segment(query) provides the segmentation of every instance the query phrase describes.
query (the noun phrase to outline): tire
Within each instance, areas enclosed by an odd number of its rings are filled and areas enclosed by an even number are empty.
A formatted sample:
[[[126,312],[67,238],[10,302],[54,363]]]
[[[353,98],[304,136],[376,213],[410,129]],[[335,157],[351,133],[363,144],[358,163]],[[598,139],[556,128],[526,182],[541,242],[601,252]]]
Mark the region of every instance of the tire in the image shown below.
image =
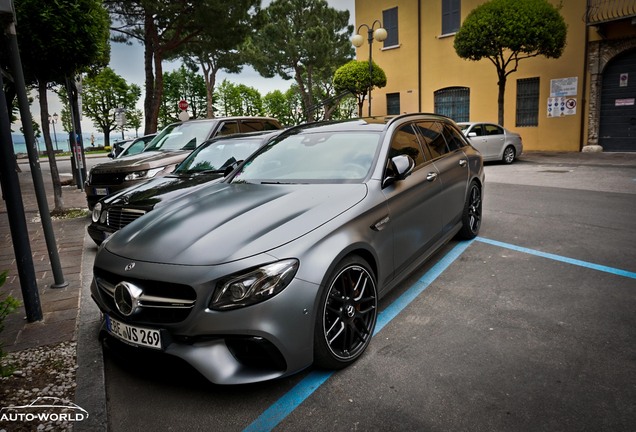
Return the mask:
[[[482,200],[481,189],[477,182],[473,181],[470,186],[464,207],[462,217],[462,227],[458,234],[458,237],[465,240],[469,240],[474,238],[478,235],[481,224],[482,214]]]
[[[502,160],[505,164],[511,164],[515,160],[516,154],[514,147],[510,146],[509,146],[504,149]]]
[[[314,343],[314,362],[317,367],[328,369],[342,369],[355,361],[363,354],[370,342],[376,322],[378,310],[377,303],[378,299],[376,282],[375,277],[367,262],[359,256],[351,256],[344,259],[336,268],[328,281],[327,287],[321,295],[315,326]]]

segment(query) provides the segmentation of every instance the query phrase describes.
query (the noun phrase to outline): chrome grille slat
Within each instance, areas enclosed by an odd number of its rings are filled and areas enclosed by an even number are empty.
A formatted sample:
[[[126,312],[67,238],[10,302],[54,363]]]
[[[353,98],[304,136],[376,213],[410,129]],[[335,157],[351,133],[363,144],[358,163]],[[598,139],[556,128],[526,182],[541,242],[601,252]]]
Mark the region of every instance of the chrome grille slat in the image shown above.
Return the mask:
[[[114,207],[108,209],[107,212],[106,224],[111,228],[120,229],[142,216],[147,212],[145,210],[128,208]]]
[[[191,309],[194,305],[195,301],[184,299],[154,296],[142,294],[139,298],[140,304],[142,307],[155,308],[165,308],[186,309]],[[97,279],[97,283],[98,287],[112,298],[114,298],[115,286],[108,282],[102,279]]]

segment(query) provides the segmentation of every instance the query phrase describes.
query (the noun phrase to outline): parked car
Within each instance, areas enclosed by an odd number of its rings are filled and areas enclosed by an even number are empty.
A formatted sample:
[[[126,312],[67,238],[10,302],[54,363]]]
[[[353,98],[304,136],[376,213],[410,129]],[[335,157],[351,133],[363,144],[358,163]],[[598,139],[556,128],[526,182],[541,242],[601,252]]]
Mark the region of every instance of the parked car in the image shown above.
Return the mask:
[[[116,158],[124,149],[125,147],[131,143],[132,143],[133,139],[124,139],[122,140],[116,141],[112,144],[110,152],[108,153],[108,157],[112,159],[112,158]]]
[[[92,222],[87,228],[88,233],[96,244],[101,244],[103,240],[156,207],[164,205],[174,198],[190,193],[208,183],[221,180],[230,170],[236,168],[238,164],[279,134],[280,131],[256,132],[217,137],[205,143],[192,152],[173,172],[165,176],[154,178],[118,192],[98,201],[92,211]]]
[[[90,171],[84,186],[88,206],[91,210],[98,200],[113,193],[156,176],[162,176],[172,172],[176,165],[185,159],[190,152],[207,140],[218,135],[228,135],[240,132],[248,132],[281,129],[281,125],[276,119],[263,117],[228,117],[215,119],[195,120],[172,124],[163,129],[147,146],[143,152],[138,154],[95,165]]]
[[[477,235],[481,224],[484,175],[482,158],[448,117],[429,114],[409,114],[391,118],[308,124],[289,129],[251,156],[222,182],[208,185],[152,211],[123,228],[103,242],[96,256],[91,293],[104,315],[103,336],[115,350],[120,342],[134,346],[132,357],[147,349],[182,358],[215,384],[234,384],[261,381],[293,374],[313,364],[334,370],[350,365],[364,353],[374,332],[379,300],[454,236],[469,239]]]
[[[502,161],[508,164],[512,163],[517,157],[521,155],[523,150],[522,139],[520,135],[505,128],[499,125],[491,123],[471,122],[460,122],[458,125],[469,139],[471,143],[482,155],[485,161]]]
[[[111,159],[124,157],[135,154],[141,153],[149,142],[157,135],[155,134],[149,134],[144,136],[136,138],[137,139],[127,140],[116,152],[114,148],[108,155]]]

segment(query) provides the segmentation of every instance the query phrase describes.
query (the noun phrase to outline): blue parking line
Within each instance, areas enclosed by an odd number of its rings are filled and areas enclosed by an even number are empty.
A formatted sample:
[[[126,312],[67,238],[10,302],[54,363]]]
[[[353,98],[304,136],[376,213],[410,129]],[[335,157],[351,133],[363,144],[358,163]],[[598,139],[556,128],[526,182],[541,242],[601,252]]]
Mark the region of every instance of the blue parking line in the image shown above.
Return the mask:
[[[626,277],[636,279],[636,273],[624,270],[596,264],[584,261],[549,253],[539,251],[511,244],[485,238],[479,237],[475,240],[488,244],[511,250],[545,258],[578,266]]]
[[[380,331],[415,299],[438,277],[475,241],[536,256],[621,276],[636,279],[636,273],[557,255],[531,249],[481,237],[477,237],[474,241],[460,242],[405,292],[378,315],[374,335]],[[273,404],[243,431],[246,432],[257,432],[270,431],[290,414],[335,373],[334,371],[312,371],[306,377]]]
[[[282,421],[301,404],[316,390],[333,375],[335,371],[312,371],[301,381],[273,404],[243,431],[246,432],[257,432],[270,431]],[[459,243],[427,272],[416,283],[385,309],[378,314],[374,335],[380,331],[418,296],[462,254],[470,245],[472,241]]]

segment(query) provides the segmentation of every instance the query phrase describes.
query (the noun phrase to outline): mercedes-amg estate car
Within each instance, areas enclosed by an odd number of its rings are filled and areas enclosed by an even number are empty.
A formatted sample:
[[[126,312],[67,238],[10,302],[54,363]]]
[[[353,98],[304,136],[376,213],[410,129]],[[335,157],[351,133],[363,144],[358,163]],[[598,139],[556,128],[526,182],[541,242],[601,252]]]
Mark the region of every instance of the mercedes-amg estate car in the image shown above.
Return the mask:
[[[153,210],[105,240],[96,255],[91,293],[104,315],[102,337],[132,345],[134,351],[155,351],[182,358],[213,383],[232,384],[261,381],[290,375],[315,364],[324,368],[342,369],[361,357],[370,343],[378,313],[378,300],[423,263],[452,237],[475,238],[481,225],[484,178],[482,156],[470,145],[452,120],[434,114],[408,114],[389,119],[363,119],[334,123],[317,123],[291,128],[257,151],[221,182],[204,187]]]

